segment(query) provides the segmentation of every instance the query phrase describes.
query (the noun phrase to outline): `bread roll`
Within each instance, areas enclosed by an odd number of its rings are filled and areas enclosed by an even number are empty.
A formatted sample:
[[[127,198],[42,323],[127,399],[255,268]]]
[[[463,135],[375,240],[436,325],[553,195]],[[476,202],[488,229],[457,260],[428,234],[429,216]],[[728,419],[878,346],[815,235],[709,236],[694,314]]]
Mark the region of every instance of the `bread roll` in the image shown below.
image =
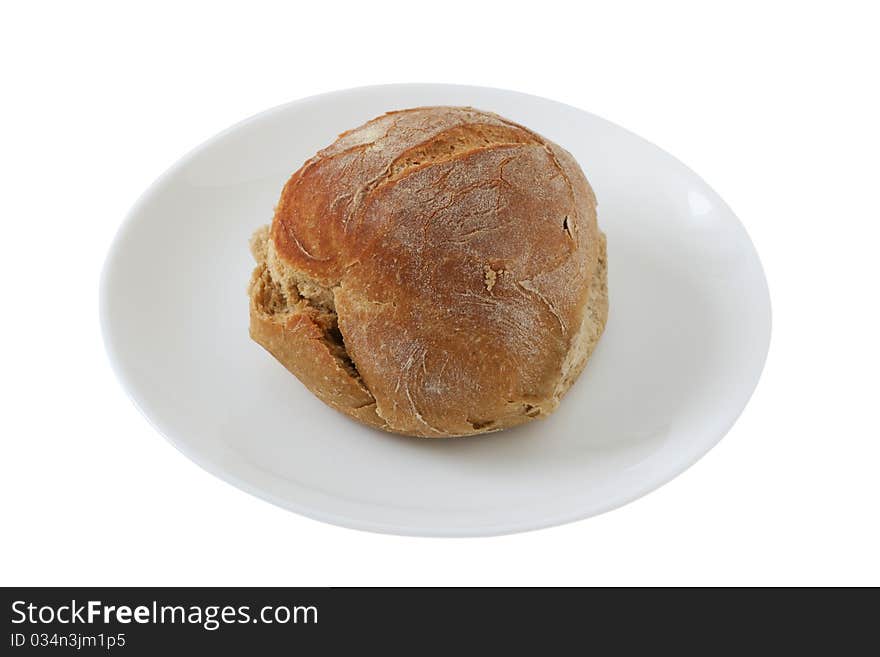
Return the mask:
[[[608,311],[605,240],[596,223],[596,199],[583,173],[569,152],[531,131],[494,114],[470,108],[425,107],[387,113],[345,133],[297,170],[284,186],[271,226],[258,230],[250,243],[257,265],[250,283],[250,335],[327,405],[378,429],[415,436],[444,437],[474,435],[511,427],[551,413],[583,369],[604,328]]]

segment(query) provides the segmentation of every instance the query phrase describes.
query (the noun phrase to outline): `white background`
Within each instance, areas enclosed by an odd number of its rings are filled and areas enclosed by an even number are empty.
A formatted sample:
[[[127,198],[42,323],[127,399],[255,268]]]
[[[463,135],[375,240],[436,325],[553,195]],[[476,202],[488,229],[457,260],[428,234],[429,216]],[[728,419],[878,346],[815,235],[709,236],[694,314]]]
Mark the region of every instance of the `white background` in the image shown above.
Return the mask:
[[[880,184],[877,19],[867,13],[870,3],[577,3],[457,2],[261,3],[5,3],[0,11],[0,164],[2,335],[0,342],[0,506],[0,585],[393,585],[880,584],[880,433],[875,409],[878,402]],[[505,87],[567,102],[614,121],[660,145],[692,167],[724,197],[745,224],[763,261],[773,299],[774,335],[763,379],[740,420],[720,445],[679,478],[629,506],[579,523],[525,534],[487,539],[422,539],[376,535],[320,524],[259,501],[200,470],[154,432],[118,387],[103,352],[97,313],[98,275],[114,232],[139,194],[180,155],[234,122],[286,101],[339,88],[389,82],[446,82]]]

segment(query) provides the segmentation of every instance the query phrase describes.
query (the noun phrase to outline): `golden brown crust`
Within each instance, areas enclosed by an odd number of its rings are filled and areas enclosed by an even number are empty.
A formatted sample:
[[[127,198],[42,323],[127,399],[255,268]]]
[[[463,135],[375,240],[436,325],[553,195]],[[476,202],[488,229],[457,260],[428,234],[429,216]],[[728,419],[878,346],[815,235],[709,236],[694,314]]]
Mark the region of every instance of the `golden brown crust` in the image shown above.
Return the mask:
[[[251,335],[328,404],[373,426],[406,434],[429,436],[469,435],[508,427],[551,412],[584,366],[604,326],[607,310],[603,237],[597,227],[595,198],[579,167],[567,152],[541,137],[498,116],[468,108],[420,108],[385,115],[345,134],[306,163],[285,185],[268,236],[262,233],[254,250],[258,263],[251,285]]]

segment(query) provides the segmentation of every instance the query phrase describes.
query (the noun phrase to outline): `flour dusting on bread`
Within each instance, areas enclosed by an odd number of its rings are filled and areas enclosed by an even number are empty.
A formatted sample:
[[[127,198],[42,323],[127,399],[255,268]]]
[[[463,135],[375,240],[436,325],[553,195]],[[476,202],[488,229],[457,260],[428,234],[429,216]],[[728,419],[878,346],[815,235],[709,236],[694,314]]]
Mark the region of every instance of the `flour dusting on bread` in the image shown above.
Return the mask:
[[[596,199],[582,171],[569,153],[533,132],[496,115],[471,108],[427,107],[388,113],[346,133],[303,165],[284,186],[271,226],[256,231],[250,246],[257,263],[251,282],[251,335],[325,402],[360,421],[388,431],[427,437],[461,436],[500,430],[549,414],[582,371],[604,329],[608,313],[605,240],[596,223]]]

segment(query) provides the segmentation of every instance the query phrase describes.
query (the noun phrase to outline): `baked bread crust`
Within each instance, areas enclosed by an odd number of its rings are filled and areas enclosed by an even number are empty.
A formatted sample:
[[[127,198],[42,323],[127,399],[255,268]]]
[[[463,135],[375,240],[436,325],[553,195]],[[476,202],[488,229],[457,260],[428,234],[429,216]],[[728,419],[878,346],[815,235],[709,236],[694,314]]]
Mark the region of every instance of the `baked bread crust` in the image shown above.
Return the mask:
[[[603,331],[608,310],[605,240],[596,223],[596,198],[575,160],[559,146],[497,115],[469,108],[427,107],[388,113],[346,133],[303,165],[285,184],[271,226],[256,232],[251,245],[257,264],[249,287],[252,336],[328,405],[372,426],[397,433],[433,437],[462,436],[504,429],[551,413],[583,369]]]

